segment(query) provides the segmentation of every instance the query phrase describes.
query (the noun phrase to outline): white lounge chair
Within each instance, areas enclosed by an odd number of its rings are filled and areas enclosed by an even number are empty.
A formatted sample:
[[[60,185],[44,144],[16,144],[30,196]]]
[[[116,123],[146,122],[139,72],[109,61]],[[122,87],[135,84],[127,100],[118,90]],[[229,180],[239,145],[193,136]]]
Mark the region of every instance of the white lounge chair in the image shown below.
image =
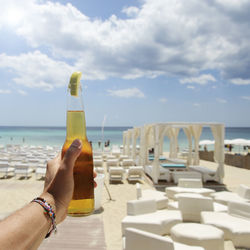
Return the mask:
[[[112,167],[119,167],[119,163],[118,159],[107,159],[107,171],[109,171],[109,168]]]
[[[169,182],[171,181],[171,174],[169,170],[167,169],[165,169],[160,166],[159,171],[160,169],[160,175],[158,179],[159,180],[163,180]],[[153,166],[151,165],[146,165],[145,168],[145,173],[152,178],[152,172]]]
[[[93,161],[94,167],[102,167],[103,163],[102,159],[98,159],[94,158]]]
[[[6,178],[11,174],[12,175],[14,175],[15,168],[11,167],[8,162],[0,162],[0,173],[3,174],[3,177]]]
[[[208,212],[201,212],[201,219],[202,223],[212,225],[217,227],[224,231],[225,240],[231,240],[236,248],[237,247],[250,248],[250,203],[230,202],[228,204],[228,213]]]
[[[194,171],[201,173],[203,182],[206,183],[208,181],[217,181],[216,172],[216,170],[213,170],[203,166],[189,165],[189,170]]]
[[[124,170],[122,167],[110,167],[109,170],[109,181],[111,182],[115,181],[118,182],[116,181],[121,182],[123,180]]]
[[[129,181],[135,181],[142,180],[143,178],[144,172],[144,168],[141,166],[131,166],[128,168],[127,177]]]
[[[245,185],[241,184],[238,188],[236,192],[237,193],[226,191],[217,192],[210,195],[213,197],[216,202],[226,205],[229,203],[227,202],[250,202],[250,187],[249,187]]]
[[[26,180],[30,175],[31,177],[31,175],[33,171],[34,170],[30,168],[28,164],[24,163],[19,163],[14,165],[15,171],[15,177],[16,179],[17,175],[24,176]]]
[[[39,164],[36,169],[35,171],[36,175],[36,179],[38,179],[39,176],[41,179],[41,177],[45,177],[46,173],[47,166],[44,164]]]
[[[156,201],[152,199],[152,200],[147,199],[145,200],[135,200],[127,202],[127,215],[122,221],[122,234],[125,235],[125,229],[129,227],[135,228],[156,234],[161,235],[165,235],[170,233],[170,228],[174,225],[182,222],[182,216],[180,211],[157,210],[157,206]]]
[[[133,228],[127,228],[125,231],[125,236],[123,250],[203,250],[205,249],[201,247],[191,246],[184,244],[174,242],[169,238],[168,238],[151,233],[140,230]]]
[[[203,185],[201,179],[191,179],[181,178],[178,183],[178,186],[174,187],[166,187],[165,191],[168,198],[176,200],[175,199],[175,195],[179,193],[193,193],[200,194],[204,196],[209,196],[216,191],[207,188],[203,188]]]
[[[178,184],[179,179],[183,178],[188,179],[186,178],[194,179],[194,178],[198,179],[202,179],[202,174],[198,172],[194,171],[174,171],[172,172],[172,176],[174,183]]]
[[[124,168],[128,168],[135,165],[135,163],[133,159],[129,158],[127,159],[123,159],[120,163],[120,165]]]

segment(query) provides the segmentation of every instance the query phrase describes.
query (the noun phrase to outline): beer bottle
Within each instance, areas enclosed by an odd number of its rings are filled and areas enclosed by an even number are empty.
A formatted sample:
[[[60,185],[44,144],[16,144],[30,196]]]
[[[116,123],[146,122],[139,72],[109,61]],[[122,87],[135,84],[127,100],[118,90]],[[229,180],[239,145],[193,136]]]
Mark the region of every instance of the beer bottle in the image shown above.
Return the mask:
[[[86,133],[86,126],[84,108],[83,110],[82,92],[81,83],[80,85],[81,72],[74,72],[71,76],[69,85],[68,86],[68,96],[67,119],[67,130],[66,139],[62,149],[62,158],[71,144],[75,139],[80,139],[82,143],[82,151],[75,163],[73,172],[74,178],[74,187],[73,196],[68,208],[68,214],[72,216],[81,216],[88,215],[92,213],[94,209],[94,191],[93,168],[93,162],[92,149],[90,144],[88,141]]]

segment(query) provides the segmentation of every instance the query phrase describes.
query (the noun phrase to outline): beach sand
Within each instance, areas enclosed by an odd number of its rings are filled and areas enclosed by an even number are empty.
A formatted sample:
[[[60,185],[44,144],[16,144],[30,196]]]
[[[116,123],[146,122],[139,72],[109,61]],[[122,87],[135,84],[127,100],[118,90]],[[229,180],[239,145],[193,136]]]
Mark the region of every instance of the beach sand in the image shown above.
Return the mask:
[[[118,250],[122,249],[121,221],[126,215],[126,202],[129,200],[136,199],[136,187],[135,183],[128,183],[126,179],[124,179],[123,183],[114,184],[110,184],[108,180],[108,175],[106,175],[105,183],[111,195],[112,200],[110,200],[108,193],[105,188],[103,189],[102,204],[102,208],[96,213],[103,219],[104,225],[105,235],[107,250]],[[10,213],[20,208],[29,202],[35,197],[39,196],[41,194],[43,187],[43,181],[35,179],[34,173],[33,176],[27,180],[15,180],[13,177],[8,179],[0,179],[0,213],[2,216]],[[235,191],[240,184],[245,184],[250,186],[250,170],[243,169],[225,165],[225,170],[224,187],[231,191]],[[147,178],[141,182],[142,189],[150,188],[154,189],[153,185],[149,178]],[[212,169],[216,167],[216,164],[212,162],[202,161],[199,163]],[[226,246],[225,250],[229,250],[234,249],[230,242],[226,242]],[[217,186],[215,184],[210,186]],[[164,188],[164,182],[162,185]]]

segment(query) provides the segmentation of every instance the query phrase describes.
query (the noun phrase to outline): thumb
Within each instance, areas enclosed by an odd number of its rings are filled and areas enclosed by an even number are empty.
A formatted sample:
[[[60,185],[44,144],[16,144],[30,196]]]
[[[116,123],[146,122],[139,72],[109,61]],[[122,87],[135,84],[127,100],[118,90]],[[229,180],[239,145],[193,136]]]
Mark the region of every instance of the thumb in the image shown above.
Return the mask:
[[[71,145],[66,152],[66,154],[64,156],[63,161],[64,161],[66,165],[70,165],[70,167],[73,167],[75,162],[77,158],[80,154],[82,148],[82,144],[80,140],[78,139],[77,139],[73,141]]]

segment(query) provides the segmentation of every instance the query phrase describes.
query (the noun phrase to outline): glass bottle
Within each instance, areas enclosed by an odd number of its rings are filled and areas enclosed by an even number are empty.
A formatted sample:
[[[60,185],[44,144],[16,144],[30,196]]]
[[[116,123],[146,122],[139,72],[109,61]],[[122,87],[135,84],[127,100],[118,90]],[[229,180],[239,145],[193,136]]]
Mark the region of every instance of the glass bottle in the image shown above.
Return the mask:
[[[82,151],[80,155],[77,159],[75,163],[74,170],[74,189],[73,196],[68,208],[68,214],[72,216],[83,216],[91,214],[94,210],[94,191],[93,168],[93,158],[91,145],[88,141],[86,133],[86,129],[85,114],[83,106],[82,95],[82,90],[80,82],[81,72],[74,72],[71,76],[69,85],[68,86],[68,96],[67,119],[67,130],[66,139],[62,149],[62,158],[71,144],[75,139],[80,139],[82,143]]]

